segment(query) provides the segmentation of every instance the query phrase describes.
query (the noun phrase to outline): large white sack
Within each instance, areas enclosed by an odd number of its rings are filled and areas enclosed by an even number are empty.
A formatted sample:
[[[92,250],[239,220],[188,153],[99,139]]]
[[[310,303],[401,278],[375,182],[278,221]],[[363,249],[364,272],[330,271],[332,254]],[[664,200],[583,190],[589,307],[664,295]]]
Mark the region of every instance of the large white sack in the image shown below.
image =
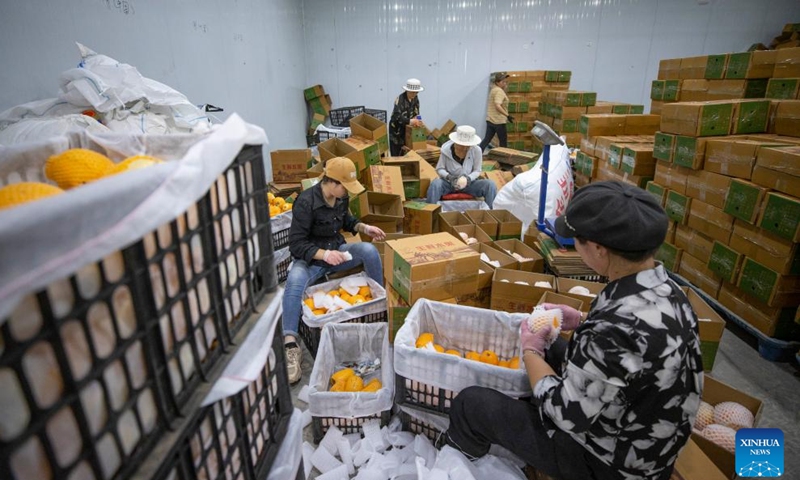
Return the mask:
[[[25,143],[34,143],[44,139],[60,136],[74,130],[84,130],[91,133],[99,133],[108,132],[110,129],[93,118],[80,114],[68,114],[60,117],[46,117],[25,119],[10,125],[0,131],[0,145],[11,145]]]
[[[509,211],[523,222],[522,232],[526,232],[530,224],[536,221],[538,215],[543,155],[540,155],[535,165],[528,171],[518,175],[498,192],[493,204],[493,209],[504,209]],[[574,182],[570,165],[569,150],[566,146],[557,145],[550,148],[549,169],[545,213],[545,218],[561,215],[565,210],[574,190]]]

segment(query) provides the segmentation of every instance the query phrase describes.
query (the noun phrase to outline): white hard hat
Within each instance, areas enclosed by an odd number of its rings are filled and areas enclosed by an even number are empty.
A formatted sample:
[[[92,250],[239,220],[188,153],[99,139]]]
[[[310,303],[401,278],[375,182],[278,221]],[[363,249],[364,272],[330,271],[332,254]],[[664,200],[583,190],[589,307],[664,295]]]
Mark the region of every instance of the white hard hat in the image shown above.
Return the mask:
[[[409,78],[406,83],[406,85],[402,88],[406,91],[411,92],[420,92],[424,90],[419,79],[413,78]]]

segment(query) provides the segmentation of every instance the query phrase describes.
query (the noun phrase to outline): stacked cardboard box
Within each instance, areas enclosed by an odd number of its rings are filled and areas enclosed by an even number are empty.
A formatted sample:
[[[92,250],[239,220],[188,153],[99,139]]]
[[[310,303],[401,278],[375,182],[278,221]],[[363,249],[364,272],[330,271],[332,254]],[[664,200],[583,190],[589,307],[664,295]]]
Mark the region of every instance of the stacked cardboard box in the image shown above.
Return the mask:
[[[330,113],[332,106],[331,97],[325,93],[324,88],[320,85],[315,85],[304,90],[304,97],[311,111],[310,118],[310,124],[308,130],[309,135],[313,134],[317,126],[323,124],[326,118]]]
[[[758,98],[781,99],[797,99],[800,94],[800,48],[783,48],[779,50],[763,50],[662,60],[659,66],[658,79],[652,82],[651,91],[651,113],[660,113],[664,105],[676,102]]]
[[[793,321],[800,300],[800,201],[800,138],[762,133],[775,129],[779,118],[782,132],[800,136],[800,129],[789,127],[800,119],[800,101],[727,100],[723,101],[681,102],[663,105],[660,131],[656,133],[653,155],[656,162],[655,179],[647,187],[663,204],[674,226],[674,239],[662,247],[658,257],[671,268],[764,334],[779,339],[800,339],[800,326]]]
[[[508,110],[516,122],[507,124],[508,140],[508,147],[518,150],[533,152],[541,152],[541,146],[534,141],[530,133],[534,121],[538,119],[539,104],[545,91],[556,90],[568,90],[572,72],[566,71],[539,71],[509,71],[508,85],[506,91],[509,98]],[[491,144],[498,145],[497,139],[493,139]]]
[[[581,116],[588,113],[600,113],[590,109],[595,106],[597,99],[597,92],[589,92],[569,90],[550,90],[543,92],[538,111],[538,120],[550,125],[556,132],[566,137],[567,145],[572,146],[579,146],[580,140],[579,124]]]

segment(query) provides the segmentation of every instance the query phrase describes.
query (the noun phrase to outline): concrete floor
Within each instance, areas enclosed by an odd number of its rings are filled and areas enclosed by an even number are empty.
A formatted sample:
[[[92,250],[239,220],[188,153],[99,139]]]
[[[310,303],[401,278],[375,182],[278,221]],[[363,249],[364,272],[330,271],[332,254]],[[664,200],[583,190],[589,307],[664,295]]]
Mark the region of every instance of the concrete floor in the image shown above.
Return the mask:
[[[783,429],[785,441],[785,463],[784,470],[790,474],[786,478],[800,478],[800,370],[796,362],[788,363],[775,363],[764,360],[759,355],[753,338],[735,326],[729,325],[723,336],[711,375],[717,379],[754,397],[761,399],[763,403],[763,410],[758,427],[771,427]],[[303,345],[304,354],[303,363],[303,379],[292,387],[293,403],[300,409],[307,410],[307,405],[296,398],[302,386],[308,383],[314,360]],[[304,430],[304,440],[314,443],[310,425]],[[319,472],[313,470],[310,479],[316,478]]]

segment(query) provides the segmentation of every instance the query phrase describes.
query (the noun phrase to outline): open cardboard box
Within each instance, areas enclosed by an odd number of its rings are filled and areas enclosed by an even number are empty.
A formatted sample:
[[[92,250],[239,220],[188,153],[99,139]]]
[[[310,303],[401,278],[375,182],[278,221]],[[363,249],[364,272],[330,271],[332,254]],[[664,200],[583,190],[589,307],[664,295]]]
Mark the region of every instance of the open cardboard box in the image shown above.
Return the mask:
[[[554,290],[535,286],[535,282],[545,281],[553,285],[555,281],[555,277],[551,275],[500,268],[495,270],[492,284],[491,303],[491,309],[511,312],[530,313],[545,293]]]
[[[469,245],[468,241],[461,234],[467,235],[467,238],[475,238],[479,244],[483,243],[487,244],[491,243],[492,240],[486,232],[477,225],[458,225],[453,228],[455,237],[456,235],[460,240]]]
[[[514,239],[498,240],[492,243],[503,253],[511,252],[510,254],[516,253],[526,260],[518,260],[519,270],[535,272],[540,273],[544,273],[544,261],[542,256],[535,250],[515,237]]]
[[[699,320],[699,333],[701,345],[701,351],[704,371],[709,372],[712,370],[715,359],[726,324],[719,314],[712,308],[694,290],[688,289],[687,296]]]
[[[511,256],[494,248],[487,243],[480,243],[471,245],[469,246],[479,253],[485,254],[490,260],[499,262],[500,268],[517,270],[518,262]],[[474,225],[470,227],[474,227],[478,230],[481,230]]]
[[[587,288],[590,292],[592,294],[596,296],[605,288],[606,284],[597,282],[592,282],[562,277],[558,277],[556,280],[556,291],[561,295],[583,301],[583,303],[581,311],[588,312],[591,307],[591,304],[596,297],[572,293],[569,293],[569,290],[577,286],[581,286]]]
[[[464,213],[471,221],[477,225],[490,236],[492,240],[497,239],[498,221],[490,214],[488,210],[466,210]]]

